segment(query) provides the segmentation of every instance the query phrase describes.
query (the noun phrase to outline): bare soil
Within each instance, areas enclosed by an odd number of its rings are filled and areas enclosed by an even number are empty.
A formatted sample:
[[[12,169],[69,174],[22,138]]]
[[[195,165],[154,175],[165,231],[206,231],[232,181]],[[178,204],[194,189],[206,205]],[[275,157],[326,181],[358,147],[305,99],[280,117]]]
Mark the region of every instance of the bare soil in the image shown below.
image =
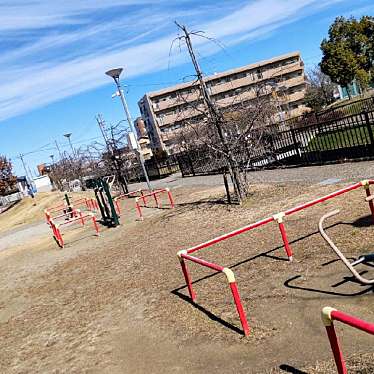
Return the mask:
[[[132,200],[125,201],[121,227],[103,230],[100,238],[94,237],[88,226],[82,232],[79,226],[65,234],[67,247],[59,250],[49,235],[0,252],[0,373],[293,373],[334,373],[335,369],[320,315],[323,306],[335,307],[369,321],[374,321],[373,288],[353,282],[346,269],[319,235],[317,225],[321,215],[338,207],[342,209],[340,215],[330,219],[328,232],[347,257],[356,257],[362,253],[373,252],[372,239],[373,228],[362,188],[286,218],[286,227],[295,257],[293,264],[287,261],[276,224],[271,224],[197,252],[198,257],[229,267],[234,271],[251,329],[249,338],[242,337],[240,324],[225,277],[194,264],[189,264],[197,297],[196,304],[190,302],[176,255],[177,251],[202,242],[300,203],[336,190],[344,185],[323,186],[314,184],[254,184],[252,196],[244,206],[227,206],[222,199],[223,188],[210,186],[194,186],[173,189],[177,205],[174,210],[145,208],[145,221],[136,221]],[[337,330],[352,373],[374,373],[373,337],[337,323]],[[361,266],[360,270],[373,277],[374,267]]]

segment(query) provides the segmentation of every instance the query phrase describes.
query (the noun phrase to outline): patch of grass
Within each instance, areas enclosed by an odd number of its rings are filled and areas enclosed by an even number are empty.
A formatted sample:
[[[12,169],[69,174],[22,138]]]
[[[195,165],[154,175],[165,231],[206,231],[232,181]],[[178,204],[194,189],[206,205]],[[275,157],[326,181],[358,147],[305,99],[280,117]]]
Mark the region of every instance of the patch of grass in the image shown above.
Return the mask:
[[[367,127],[358,127],[356,128],[341,130],[331,133],[318,135],[310,141],[307,147],[307,151],[321,151],[339,149],[343,148],[347,148],[360,145],[370,144],[370,139]],[[372,130],[374,133],[374,127],[372,124]]]

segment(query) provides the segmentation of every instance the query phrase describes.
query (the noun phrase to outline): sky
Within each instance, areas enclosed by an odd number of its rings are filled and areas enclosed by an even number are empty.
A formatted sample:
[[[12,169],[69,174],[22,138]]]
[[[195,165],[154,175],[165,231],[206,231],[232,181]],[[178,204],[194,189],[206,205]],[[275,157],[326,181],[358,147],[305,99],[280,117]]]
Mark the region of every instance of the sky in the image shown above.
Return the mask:
[[[69,150],[64,134],[70,133],[74,147],[78,148],[94,141],[101,141],[95,116],[100,113],[108,124],[116,124],[125,117],[118,97],[112,98],[115,88],[113,80],[103,73],[113,67],[124,67],[121,79],[133,119],[139,115],[137,102],[145,93],[192,79],[194,73],[184,46],[175,40],[180,34],[174,21],[184,24],[192,31],[203,31],[205,37],[192,37],[204,73],[209,74],[248,64],[292,51],[300,51],[307,69],[321,61],[320,42],[327,34],[329,26],[337,16],[351,16],[374,15],[374,4],[372,0],[176,0],[67,0],[61,1],[39,0],[0,0],[0,134],[0,155],[10,157],[17,175],[25,175],[19,155],[23,153],[26,164],[36,176],[36,164],[51,161],[50,154],[58,159],[57,141],[62,151]]]

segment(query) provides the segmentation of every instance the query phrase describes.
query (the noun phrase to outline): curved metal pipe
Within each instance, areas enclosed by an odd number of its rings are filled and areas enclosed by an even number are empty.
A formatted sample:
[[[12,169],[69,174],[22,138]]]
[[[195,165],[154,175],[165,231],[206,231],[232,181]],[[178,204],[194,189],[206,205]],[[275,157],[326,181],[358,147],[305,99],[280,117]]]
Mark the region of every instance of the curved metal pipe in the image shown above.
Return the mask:
[[[369,285],[374,284],[374,279],[369,280],[363,277],[356,271],[352,265],[347,259],[341,252],[334,243],[329,237],[324,230],[323,226],[324,220],[338,214],[341,210],[334,210],[334,211],[327,213],[320,218],[319,223],[319,230],[321,235],[324,239],[330,246],[357,280],[364,284]]]

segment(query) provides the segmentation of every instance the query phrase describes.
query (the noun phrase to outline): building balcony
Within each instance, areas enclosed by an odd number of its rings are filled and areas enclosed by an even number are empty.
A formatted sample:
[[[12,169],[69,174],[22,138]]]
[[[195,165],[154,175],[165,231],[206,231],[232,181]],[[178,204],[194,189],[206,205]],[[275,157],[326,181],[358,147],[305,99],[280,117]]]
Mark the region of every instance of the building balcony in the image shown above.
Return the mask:
[[[251,85],[255,85],[265,80],[271,79],[275,79],[298,70],[303,70],[303,66],[302,61],[298,61],[298,62],[283,66],[262,71],[262,78],[254,80],[249,76],[233,80],[229,82],[212,85],[210,88],[210,92],[213,96],[218,94],[246,86]],[[184,104],[198,100],[201,94],[198,91],[193,93],[185,94],[182,93],[182,97],[178,96],[174,98],[165,99],[156,104],[154,102],[155,98],[151,99],[153,107],[153,111],[157,114],[159,112],[164,110],[178,107]],[[295,78],[300,78],[304,80],[304,75]],[[255,72],[253,76],[256,76]],[[207,83],[209,87],[209,81]]]

